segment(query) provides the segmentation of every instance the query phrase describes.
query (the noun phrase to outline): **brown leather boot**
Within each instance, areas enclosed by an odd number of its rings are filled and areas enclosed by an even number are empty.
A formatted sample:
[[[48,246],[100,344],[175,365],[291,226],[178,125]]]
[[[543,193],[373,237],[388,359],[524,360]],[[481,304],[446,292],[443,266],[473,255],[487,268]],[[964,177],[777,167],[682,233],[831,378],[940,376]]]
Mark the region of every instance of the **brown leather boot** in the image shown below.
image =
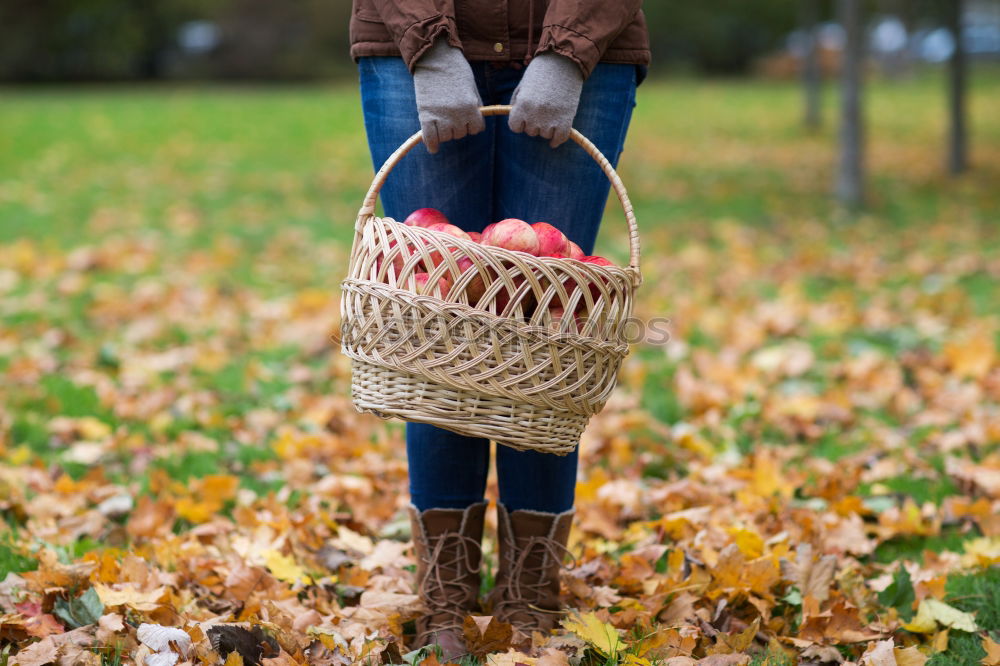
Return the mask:
[[[411,504],[409,508],[413,540],[417,557],[417,591],[428,612],[417,620],[416,648],[436,643],[442,647],[446,659],[454,659],[467,653],[462,628],[465,617],[478,611],[478,594],[480,586],[481,545],[486,501],[463,509],[429,509],[421,512]]]
[[[508,512],[504,506],[498,504],[498,537],[499,563],[495,587],[488,596],[487,605],[498,619],[510,623],[527,638],[535,630],[547,633],[557,626],[562,614],[560,599],[560,571],[564,556],[569,553],[566,547],[575,510],[557,514],[523,510]]]

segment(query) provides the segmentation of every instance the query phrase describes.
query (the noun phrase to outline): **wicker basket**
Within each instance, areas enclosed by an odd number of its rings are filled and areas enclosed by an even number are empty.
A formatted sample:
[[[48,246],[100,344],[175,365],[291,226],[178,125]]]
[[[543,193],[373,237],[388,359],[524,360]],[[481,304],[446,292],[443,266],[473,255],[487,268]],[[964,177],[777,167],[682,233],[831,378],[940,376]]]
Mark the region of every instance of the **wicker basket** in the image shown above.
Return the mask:
[[[488,438],[508,446],[564,455],[574,449],[590,417],[601,409],[615,386],[618,369],[628,350],[624,331],[632,310],[633,294],[641,281],[636,220],[624,186],[609,162],[589,140],[573,129],[572,139],[592,156],[609,179],[625,211],[630,237],[629,267],[606,267],[567,259],[545,258],[475,243],[374,215],[377,195],[392,169],[422,138],[418,131],[393,153],[377,173],[359,211],[347,278],[342,282],[342,350],[352,361],[353,402],[360,411],[438,426],[464,435]],[[486,116],[509,113],[509,106],[483,107]],[[417,272],[428,273],[426,284],[416,282]]]

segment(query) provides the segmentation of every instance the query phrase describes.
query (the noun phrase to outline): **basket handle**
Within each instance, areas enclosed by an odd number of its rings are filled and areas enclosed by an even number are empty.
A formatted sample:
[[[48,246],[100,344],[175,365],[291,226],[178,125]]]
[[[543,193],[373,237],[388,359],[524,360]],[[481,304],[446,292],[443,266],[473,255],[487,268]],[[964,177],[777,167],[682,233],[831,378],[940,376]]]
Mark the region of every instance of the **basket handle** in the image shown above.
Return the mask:
[[[607,159],[591,141],[575,129],[571,129],[570,137],[579,145],[595,160],[609,180],[623,208],[628,226],[630,256],[629,267],[633,273],[633,282],[637,287],[641,279],[639,271],[640,263],[640,248],[637,223],[633,208],[624,185],[615,170]],[[422,133],[418,131],[407,139],[404,143],[391,154],[376,174],[366,195],[358,215],[359,222],[366,217],[374,216],[377,197],[389,174],[398,163],[409,151],[423,140]],[[483,116],[508,115],[512,109],[510,105],[481,106],[480,110]]]

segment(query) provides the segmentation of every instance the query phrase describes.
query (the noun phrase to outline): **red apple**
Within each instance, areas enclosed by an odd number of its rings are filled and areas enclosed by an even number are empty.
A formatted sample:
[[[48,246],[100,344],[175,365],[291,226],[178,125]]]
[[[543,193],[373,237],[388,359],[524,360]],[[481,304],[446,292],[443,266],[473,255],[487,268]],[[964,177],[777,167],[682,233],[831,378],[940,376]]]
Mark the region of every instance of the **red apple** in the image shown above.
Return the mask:
[[[534,255],[538,255],[539,245],[538,238],[530,225],[520,219],[508,218],[487,227],[482,233],[482,245],[500,247],[510,250],[521,251]]]
[[[435,285],[431,284],[429,273],[420,272],[414,274],[414,289],[416,293],[424,295],[439,296],[434,293],[435,289]],[[443,277],[438,279],[436,289],[440,291],[440,298],[446,298],[450,288],[450,283]]]
[[[445,222],[444,223],[439,222],[431,224],[425,227],[431,230],[443,232],[448,234],[457,238],[461,238],[465,240],[471,240],[468,234],[463,230],[455,225]]]
[[[465,289],[469,304],[474,307],[479,302],[485,291],[485,284],[482,277],[476,269],[472,260],[468,257],[463,257],[458,260],[459,268],[463,274],[469,271],[476,273]]]
[[[422,208],[414,211],[407,217],[404,223],[409,226],[426,227],[436,223],[442,223],[449,224],[448,218],[438,210],[433,208]]]
[[[566,252],[569,258],[581,260],[586,256],[580,247],[575,243],[567,239],[567,247]]]
[[[472,231],[467,233],[470,239],[480,244],[483,235],[479,232]]]
[[[427,227],[429,230],[441,232],[460,239],[467,240],[471,240],[466,232],[454,225],[447,223],[434,223]],[[428,270],[432,270],[436,266],[443,260],[442,254],[436,251],[432,251],[426,263]]]
[[[538,256],[555,255],[559,255],[568,256],[568,245],[569,241],[563,233],[552,225],[546,222],[537,222],[530,225],[535,232],[538,239],[539,247]]]
[[[409,246],[403,246],[398,253],[393,256],[392,263],[396,276],[399,277],[405,263],[414,252]],[[379,253],[378,257],[376,261],[377,270],[381,270],[385,257],[392,253],[392,249],[398,245],[397,240],[389,240],[388,249],[385,253]],[[418,263],[418,270],[422,265]]]
[[[598,266],[609,267],[616,266],[613,263],[605,258],[598,256],[585,256],[580,261]],[[590,286],[590,293],[595,302],[600,296],[600,290],[593,282]],[[585,302],[581,301],[582,306]]]
[[[601,266],[616,266],[613,263],[605,258],[598,256],[584,256],[579,260],[585,263],[589,263]]]

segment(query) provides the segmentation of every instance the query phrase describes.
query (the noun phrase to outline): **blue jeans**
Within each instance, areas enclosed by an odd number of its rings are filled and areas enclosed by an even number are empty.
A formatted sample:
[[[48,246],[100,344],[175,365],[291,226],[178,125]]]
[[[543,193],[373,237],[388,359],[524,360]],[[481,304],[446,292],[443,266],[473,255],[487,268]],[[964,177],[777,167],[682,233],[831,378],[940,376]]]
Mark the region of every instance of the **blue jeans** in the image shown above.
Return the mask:
[[[394,168],[380,194],[385,214],[400,221],[416,208],[429,207],[441,210],[451,222],[468,231],[480,231],[488,224],[509,217],[553,223],[588,254],[592,251],[610,187],[606,177],[593,159],[572,141],[552,150],[546,140],[510,132],[505,116],[487,118],[484,133],[441,144],[438,154],[432,155],[420,144]],[[406,431],[411,500],[420,511],[432,508],[464,508],[484,499],[491,450],[488,440],[463,436],[425,424],[408,423]],[[370,152],[376,168],[419,127],[412,77],[399,57],[365,57],[359,63],[362,104]],[[573,507],[577,467],[577,452],[562,456],[498,446],[496,458],[500,500],[510,511],[525,509],[557,513]],[[584,85],[574,126],[592,141],[615,166],[619,158],[635,102],[636,66],[600,63]],[[479,62],[471,64],[484,105],[508,104],[524,68]]]

